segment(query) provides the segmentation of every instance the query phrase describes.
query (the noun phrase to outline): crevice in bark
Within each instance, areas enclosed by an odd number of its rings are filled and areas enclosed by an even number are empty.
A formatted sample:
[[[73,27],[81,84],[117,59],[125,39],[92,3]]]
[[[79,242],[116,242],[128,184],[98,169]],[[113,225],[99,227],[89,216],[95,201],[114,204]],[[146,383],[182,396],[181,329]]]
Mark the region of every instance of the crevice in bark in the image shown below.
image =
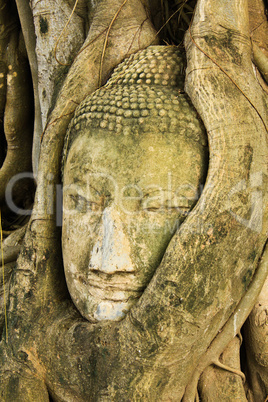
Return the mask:
[[[34,29],[32,13],[29,4],[28,0],[16,0],[17,7],[24,39],[29,62],[30,67],[33,86],[34,100],[34,130],[33,141],[32,158],[33,170],[36,176],[37,170],[39,154],[39,147],[37,144],[40,139],[43,130],[42,126],[41,113],[40,102],[38,90],[38,69],[36,53],[36,48],[35,29]]]
[[[1,8],[0,17],[3,21],[1,31],[1,52],[0,56],[2,69],[1,72],[1,118],[2,122],[1,139],[2,153],[1,157],[0,182],[0,203],[5,212],[5,217],[8,221],[13,219],[13,215],[5,201],[5,194],[7,186],[11,179],[17,174],[31,171],[31,157],[33,126],[33,103],[32,84],[27,57],[25,53],[24,45],[14,1],[10,2],[3,2],[3,7]],[[24,178],[22,180],[15,182],[12,191],[12,197],[16,205],[22,207],[32,203],[29,196],[25,197],[25,193],[33,192],[33,187],[30,180]]]

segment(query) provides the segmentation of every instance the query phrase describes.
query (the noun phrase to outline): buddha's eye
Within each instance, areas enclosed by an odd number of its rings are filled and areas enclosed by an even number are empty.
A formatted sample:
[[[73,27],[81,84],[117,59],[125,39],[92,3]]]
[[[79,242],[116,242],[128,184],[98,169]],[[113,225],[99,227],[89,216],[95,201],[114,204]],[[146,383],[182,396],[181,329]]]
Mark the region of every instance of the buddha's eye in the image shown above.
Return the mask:
[[[156,199],[149,200],[145,200],[145,201],[142,205],[142,209],[150,213],[173,214],[187,215],[187,211],[188,213],[190,209],[187,205],[187,207],[180,205],[178,205],[170,200],[163,200],[155,198]]]
[[[84,197],[78,194],[69,194],[68,199],[69,197],[69,209],[74,210],[79,213],[96,212],[102,210],[102,203],[96,202],[89,200],[88,200]]]
[[[166,201],[161,196],[157,195],[152,195],[154,196],[145,197],[143,200],[142,205],[142,209],[145,211],[155,213],[166,213],[167,210],[171,208],[170,207],[166,205]]]
[[[146,206],[146,208],[143,208],[145,211],[153,213],[171,214],[179,214],[180,210],[179,208],[167,206],[163,206],[159,204],[160,205],[156,205]]]
[[[149,205],[151,206],[146,205],[143,209],[146,211],[151,212],[159,212],[163,211],[163,207],[160,205]]]

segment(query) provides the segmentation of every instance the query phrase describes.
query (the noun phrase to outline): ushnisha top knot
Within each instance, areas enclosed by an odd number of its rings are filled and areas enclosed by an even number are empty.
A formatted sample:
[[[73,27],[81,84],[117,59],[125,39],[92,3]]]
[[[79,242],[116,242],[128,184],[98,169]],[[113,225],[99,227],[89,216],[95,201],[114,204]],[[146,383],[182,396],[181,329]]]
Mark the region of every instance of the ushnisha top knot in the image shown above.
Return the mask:
[[[158,85],[162,87],[174,87],[184,89],[185,63],[185,59],[178,48],[174,46],[151,46],[132,55],[116,67],[109,81],[108,80],[109,85],[137,85],[141,86],[146,85]]]
[[[206,146],[207,141],[204,127],[197,114],[189,98],[184,92],[184,75],[185,65],[184,58],[178,48],[174,46],[151,46],[132,55],[117,66],[107,84],[85,98],[77,108],[74,116],[70,123],[65,140],[62,162],[62,174],[69,150],[74,140],[81,134],[86,133],[90,136],[95,130],[104,130],[109,135],[131,135],[139,137],[148,131],[155,131],[163,133],[169,132],[189,138]]]

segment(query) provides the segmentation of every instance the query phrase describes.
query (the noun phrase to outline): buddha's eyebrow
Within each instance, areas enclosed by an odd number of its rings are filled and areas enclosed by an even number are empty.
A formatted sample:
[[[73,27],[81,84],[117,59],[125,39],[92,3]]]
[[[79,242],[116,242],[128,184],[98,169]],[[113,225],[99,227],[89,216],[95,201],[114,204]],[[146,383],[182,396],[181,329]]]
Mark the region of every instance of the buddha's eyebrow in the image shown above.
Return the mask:
[[[73,177],[73,183],[67,187],[70,189],[72,189],[73,186],[77,184],[84,188],[91,190],[94,190],[92,191],[100,196],[101,196],[101,192],[96,189],[98,188],[95,187],[87,181],[83,180],[83,178],[79,177]],[[74,188],[75,190],[75,187]],[[77,191],[77,188],[76,189]]]
[[[71,178],[72,185],[73,184],[81,185],[81,188],[83,185],[83,187],[88,185],[87,181],[83,180],[83,178],[81,177],[76,176],[78,175],[72,175]]]
[[[156,193],[156,195],[162,195],[162,194],[166,195],[173,194],[177,195],[177,191],[175,190],[171,190],[167,188],[151,188],[145,190],[143,196],[144,198],[152,195]]]
[[[81,168],[81,164],[77,163],[73,163],[68,169],[72,179],[75,183],[80,182],[83,184],[87,184],[87,181],[84,180],[84,175],[85,177],[88,173],[92,173],[92,169],[85,167],[84,165],[82,169]]]
[[[78,177],[76,176],[72,177],[73,181],[73,183],[67,187],[72,188],[72,186],[78,184],[76,185],[81,185],[81,187],[86,188],[90,190],[93,190],[95,193],[100,194],[100,191],[90,183],[86,180],[83,179],[83,177]]]
[[[72,162],[70,167],[69,168],[70,171],[76,170],[76,169],[80,170],[82,174],[89,173],[87,172],[92,172],[92,168],[88,167],[85,165],[84,164],[82,170],[81,167],[81,160],[73,162]]]
[[[149,189],[149,190],[147,189],[145,193],[144,191],[143,198],[150,196],[155,193],[160,194],[160,192],[164,191],[161,189]]]

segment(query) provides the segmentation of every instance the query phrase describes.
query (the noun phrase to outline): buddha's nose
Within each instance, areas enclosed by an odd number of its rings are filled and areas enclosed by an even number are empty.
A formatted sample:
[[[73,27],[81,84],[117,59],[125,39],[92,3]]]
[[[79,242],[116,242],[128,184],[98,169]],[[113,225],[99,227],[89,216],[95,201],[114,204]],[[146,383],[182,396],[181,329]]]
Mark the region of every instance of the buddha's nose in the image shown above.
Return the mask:
[[[102,223],[91,253],[89,264],[89,270],[99,271],[107,274],[111,274],[119,272],[134,272],[134,267],[131,258],[131,253],[130,242],[126,230],[124,230],[123,218],[118,210],[112,207],[107,207],[103,212]]]

